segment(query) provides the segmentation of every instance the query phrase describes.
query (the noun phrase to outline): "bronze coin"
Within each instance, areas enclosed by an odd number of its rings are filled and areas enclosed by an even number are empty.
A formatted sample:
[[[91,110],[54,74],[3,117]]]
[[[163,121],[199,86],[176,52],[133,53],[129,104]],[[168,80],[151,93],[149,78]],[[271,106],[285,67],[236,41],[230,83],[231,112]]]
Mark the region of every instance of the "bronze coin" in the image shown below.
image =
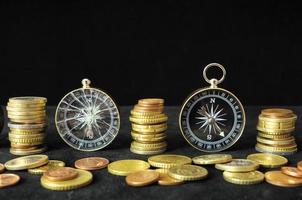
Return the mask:
[[[105,158],[99,157],[90,157],[86,158],[80,159],[75,162],[75,167],[79,169],[88,170],[96,170],[104,168],[109,164],[109,160]]]
[[[298,168],[294,167],[282,167],[281,170],[284,174],[298,178],[302,178],[302,170],[301,172]]]
[[[273,185],[284,187],[292,187],[301,186],[302,184],[302,180],[301,178],[297,178],[290,176],[289,176],[285,174],[280,171],[270,171],[265,173],[265,178],[266,182],[267,182]]]
[[[5,170],[5,166],[4,165],[0,163],[0,173],[3,173]]]
[[[162,112],[163,110],[163,106],[145,107],[147,106],[144,107],[139,105],[135,105],[134,107],[134,111],[145,112]]]
[[[164,103],[164,99],[156,98],[148,98],[144,99],[140,99],[138,102],[139,105],[163,105]]]
[[[20,177],[18,175],[14,174],[0,174],[0,188],[2,188],[10,186],[17,184],[20,180]]]
[[[178,185],[183,183],[185,182],[171,177],[168,174],[168,169],[159,168],[161,169],[156,169],[156,171],[160,173],[160,176],[158,182],[159,185],[168,186],[174,185]]]
[[[160,176],[159,173],[154,170],[143,170],[145,171],[140,171],[129,174],[126,178],[126,183],[131,186],[137,187],[149,185],[158,181]]]
[[[52,168],[45,172],[43,175],[45,178],[51,181],[64,181],[73,179],[77,177],[78,176],[78,172],[74,169],[69,167],[59,167],[57,168]]]
[[[301,161],[297,163],[297,167],[301,172],[302,170],[302,161]]]

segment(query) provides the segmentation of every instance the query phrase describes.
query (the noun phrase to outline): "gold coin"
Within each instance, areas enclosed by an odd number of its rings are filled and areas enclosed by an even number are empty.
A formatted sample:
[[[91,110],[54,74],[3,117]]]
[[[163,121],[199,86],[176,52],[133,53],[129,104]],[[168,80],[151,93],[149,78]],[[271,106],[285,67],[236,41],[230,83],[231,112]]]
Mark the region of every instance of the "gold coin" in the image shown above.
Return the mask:
[[[11,143],[20,144],[35,145],[39,145],[44,143],[44,141],[45,137],[35,138],[23,138],[25,139],[17,138],[13,138],[9,137],[9,141],[13,142]]]
[[[168,175],[173,178],[184,181],[188,181],[201,180],[207,177],[208,173],[208,171],[204,168],[199,166],[191,165],[176,165],[178,166],[174,166],[168,169]]]
[[[132,115],[130,116],[136,119],[155,119],[153,120],[158,119],[162,118],[167,117],[164,113],[159,113],[161,114],[151,115]]]
[[[135,172],[149,169],[150,167],[149,163],[146,162],[141,160],[120,160],[110,163],[108,166],[108,172],[114,175],[125,176]]]
[[[19,176],[15,174],[10,174],[4,173],[6,174],[0,174],[0,188],[2,188],[12,186],[17,184],[20,180],[20,176]]]
[[[287,174],[284,174],[280,171],[270,171],[265,173],[265,178],[266,182],[267,182],[273,185],[284,187],[294,187],[301,186],[302,184],[302,179],[286,175]]]
[[[269,122],[281,122],[281,123],[285,122],[296,121],[297,119],[297,115],[294,114],[288,117],[282,118],[272,118],[261,115],[258,116],[258,119],[262,121]]]
[[[265,138],[276,140],[285,139],[289,139],[287,138],[293,137],[291,133],[288,134],[276,135],[267,134],[267,133],[258,132],[258,136]]]
[[[44,129],[33,129],[29,130],[23,129],[10,129],[10,130],[9,134],[24,135],[40,134],[44,134]]]
[[[27,96],[23,96],[25,97],[15,97],[9,98],[9,102],[12,103],[35,103],[39,104],[39,103],[43,104],[41,103],[45,103],[47,102],[47,98],[43,97]]]
[[[37,116],[44,115],[45,117],[46,113],[46,110],[30,111],[13,111],[9,110],[7,111],[8,115],[17,116]]]
[[[142,143],[135,141],[134,140],[131,144],[131,146],[136,147],[134,148],[150,149],[159,149],[164,148],[168,145],[167,144],[166,142],[152,143]]]
[[[164,106],[152,106],[146,107],[148,106],[142,106],[137,104],[137,105],[134,106],[133,110],[137,112],[150,112],[155,113],[153,112],[158,112],[162,113],[164,108]]]
[[[263,182],[264,178],[264,174],[263,173],[258,171],[244,172],[232,172],[224,171],[223,173],[223,177],[226,181],[234,184],[245,185],[255,184]]]
[[[20,134],[10,133],[9,136],[9,138],[20,139],[28,139],[37,138],[41,139],[39,138],[44,138],[45,136],[45,134],[43,133],[33,134],[29,134],[23,135],[25,134]]]
[[[11,118],[11,121],[18,120],[40,120],[46,118],[46,114],[33,115],[29,116],[28,114],[28,116],[20,115],[15,115],[9,114],[7,115],[10,120]]]
[[[166,132],[156,133],[144,134],[138,133],[140,132],[131,131],[131,136],[137,138],[148,139],[159,138],[164,137],[166,136]]]
[[[215,167],[217,169],[225,171],[234,172],[247,172],[254,171],[259,168],[259,164],[253,161],[245,159],[233,159],[231,162],[222,164],[216,164]]]
[[[158,118],[156,118],[144,119],[132,117],[129,117],[129,120],[134,123],[139,124],[147,125],[152,124],[157,124],[165,122],[168,120],[168,117],[166,116]]]
[[[138,104],[142,104],[143,105],[147,104],[148,105],[153,105],[164,104],[164,99],[158,98],[147,98],[143,99],[140,99],[138,102]]]
[[[294,137],[290,137],[285,139],[279,140],[281,139],[276,140],[275,138],[275,140],[267,139],[257,136],[257,142],[264,144],[275,146],[289,145],[295,143],[295,141]]]
[[[77,189],[86,186],[92,182],[93,178],[93,176],[91,172],[83,170],[78,169],[74,169],[78,174],[79,175],[75,178],[70,180],[62,181],[51,181],[46,178],[47,177],[42,176],[41,179],[41,185],[45,188],[50,190],[54,190],[63,191]]]
[[[48,170],[44,173],[43,174],[43,178],[44,176],[47,180],[56,182],[57,181],[65,181],[75,179],[78,175],[78,171],[77,173],[76,169],[69,167],[55,167],[57,168],[52,168]]]
[[[146,112],[131,110],[130,112],[132,116],[144,117],[147,116],[145,117],[150,116],[157,115],[163,113],[158,111],[159,112]]]
[[[36,107],[14,107],[7,105],[6,108],[7,111],[10,112],[18,112],[16,113],[21,112],[21,113],[24,112],[39,112],[44,111],[44,113],[46,109],[46,105],[44,105]]]
[[[161,185],[165,186],[178,185],[183,183],[185,182],[171,177],[168,174],[168,169],[159,168],[159,169],[154,170],[158,172],[159,172],[160,176],[159,177],[158,184]]]
[[[47,149],[47,147],[42,147],[40,148],[36,148],[24,149],[10,148],[10,153],[14,155],[23,156],[37,154],[45,152]]]
[[[0,173],[3,173],[5,170],[5,166],[4,165],[0,163]]]
[[[151,125],[144,125],[136,124],[132,123],[132,130],[136,132],[139,132],[141,134],[152,134],[164,132],[166,129],[167,131],[167,125],[166,123]]]
[[[9,170],[22,170],[31,168],[35,168],[46,164],[48,163],[48,156],[44,155],[30,155],[32,156],[27,156],[16,158],[6,162],[5,165],[6,169]]]
[[[194,164],[204,165],[215,164],[226,163],[232,161],[232,156],[228,154],[208,154],[210,155],[205,155],[194,157],[192,160]]]
[[[301,161],[297,163],[297,168],[302,171],[302,161]]]
[[[280,108],[271,108],[267,109],[263,109],[261,112],[261,114],[267,116],[275,118],[284,117],[294,114],[292,110]]]
[[[291,155],[295,153],[296,151],[297,153],[297,148],[285,151],[276,151],[259,148],[257,145],[259,144],[256,144],[255,149],[255,150],[259,152],[266,153],[281,155]]]
[[[6,109],[10,111],[12,110],[17,111],[15,110],[22,111],[30,111],[41,110],[45,110],[46,108],[46,104],[44,103],[40,104],[32,103],[14,103],[8,102],[6,108],[8,108]]]
[[[151,166],[161,168],[169,168],[173,166],[189,164],[191,164],[192,161],[191,158],[190,158],[186,156],[169,154],[162,154],[164,155],[159,155],[150,157],[148,158],[148,162],[149,162]]]
[[[141,155],[155,155],[160,154],[166,151],[166,148],[164,148],[156,150],[144,150],[138,149],[134,147],[130,147],[130,151],[133,153]]]
[[[257,130],[261,132],[264,132],[268,134],[274,135],[278,135],[287,134],[293,132],[295,129],[295,127],[294,127],[287,129],[270,129],[264,128],[257,126]]]
[[[288,161],[285,157],[277,155],[265,153],[258,153],[254,154],[251,154],[246,157],[248,158],[246,159],[251,160],[257,163],[263,167],[268,168],[276,168],[284,165],[288,163]]]
[[[126,178],[126,183],[131,186],[139,187],[149,185],[154,183],[158,181],[159,177],[159,173],[154,170],[142,170],[144,171],[140,171],[129,174]]]
[[[295,151],[297,149],[297,145],[295,144],[293,144],[285,146],[272,146],[259,143],[258,144],[257,142],[256,147],[269,151],[274,152],[288,152]]]
[[[29,123],[46,123],[46,119],[44,118],[38,118],[36,119],[31,119],[33,120],[25,119],[11,119],[12,122],[19,123],[26,123],[24,124]]]
[[[166,137],[166,136],[162,137],[156,138],[151,138],[147,139],[140,137],[131,137],[136,141],[142,143],[156,143],[165,141]]]
[[[66,164],[62,161],[56,160],[49,160],[48,164],[42,166],[37,168],[28,169],[28,172],[32,174],[42,174],[52,168],[60,167],[64,167],[65,165]]]

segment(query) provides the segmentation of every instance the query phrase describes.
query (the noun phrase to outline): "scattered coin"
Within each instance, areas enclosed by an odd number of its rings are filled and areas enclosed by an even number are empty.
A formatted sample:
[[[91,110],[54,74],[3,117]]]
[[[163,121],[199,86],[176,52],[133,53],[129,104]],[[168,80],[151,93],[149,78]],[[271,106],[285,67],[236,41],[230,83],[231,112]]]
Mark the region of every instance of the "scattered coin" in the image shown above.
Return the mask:
[[[194,164],[202,165],[217,164],[230,162],[232,160],[232,156],[228,154],[211,154],[209,155],[205,155],[194,157],[192,160]]]
[[[217,169],[225,171],[234,172],[247,172],[254,171],[259,168],[259,164],[258,164],[253,161],[245,159],[233,159],[231,162],[222,164],[216,164],[215,167]]]
[[[256,184],[262,182],[264,179],[264,175],[263,173],[258,171],[244,172],[232,172],[224,171],[223,174],[224,179],[228,182],[235,184],[244,185]]]
[[[159,185],[167,186],[178,185],[183,183],[185,182],[171,177],[168,174],[168,169],[160,168],[155,170],[155,171],[159,172],[160,176],[158,182]]]
[[[5,170],[5,166],[4,165],[0,163],[0,173],[3,173]]]
[[[78,176],[78,172],[74,169],[69,167],[60,167],[58,168],[52,168],[45,172],[43,175],[47,180],[52,181],[65,181],[73,179],[77,177]]]
[[[193,165],[176,165],[178,166],[174,166],[168,169],[168,174],[169,176],[178,180],[187,181],[201,180],[207,177],[208,173],[208,171],[204,168],[199,166]]]
[[[255,153],[257,154],[252,154],[248,156],[247,155],[247,159],[251,160],[257,163],[263,167],[268,168],[276,168],[284,165],[287,164],[288,160],[285,157],[277,155],[266,153]]]
[[[28,169],[28,172],[32,174],[42,174],[50,169],[60,167],[64,167],[65,165],[66,164],[62,161],[56,160],[49,160],[48,164],[42,166],[37,168]]]
[[[32,156],[27,156],[16,158],[5,163],[5,166],[7,170],[22,170],[26,169],[39,167],[48,163],[48,156],[44,155],[30,155]]]
[[[301,172],[298,168],[294,167],[282,167],[281,169],[282,173],[286,174],[286,175],[298,178],[302,178],[302,170]]]
[[[99,157],[90,157],[86,158],[80,159],[75,162],[75,167],[79,169],[88,170],[96,170],[104,168],[109,164],[109,160],[105,158]]]
[[[149,163],[146,162],[141,160],[120,160],[110,163],[108,166],[108,172],[114,175],[125,176],[135,172],[149,169],[150,167]]]
[[[159,173],[154,170],[142,170],[144,171],[140,171],[129,174],[126,178],[126,182],[128,185],[137,187],[149,185],[154,183],[158,181],[159,177]]]
[[[11,186],[15,185],[20,181],[20,177],[18,175],[14,174],[0,174],[0,188],[8,187]]]
[[[41,178],[41,185],[45,188],[51,190],[57,190],[61,191],[77,189],[82,187],[86,186],[92,182],[93,178],[93,176],[91,172],[84,170],[78,169],[74,169],[78,174],[79,175],[75,178],[70,180],[62,181],[51,181],[47,179],[44,175]]]
[[[301,178],[297,178],[295,177],[289,176],[285,174],[280,171],[270,171],[265,173],[265,178],[266,182],[267,182],[273,185],[284,187],[294,187],[301,186],[302,184],[302,180]]]
[[[159,155],[153,156],[148,158],[148,162],[149,162],[151,166],[161,168],[170,168],[170,167],[178,165],[191,164],[192,161],[191,158],[190,158],[186,156],[169,154],[162,154],[164,155]]]

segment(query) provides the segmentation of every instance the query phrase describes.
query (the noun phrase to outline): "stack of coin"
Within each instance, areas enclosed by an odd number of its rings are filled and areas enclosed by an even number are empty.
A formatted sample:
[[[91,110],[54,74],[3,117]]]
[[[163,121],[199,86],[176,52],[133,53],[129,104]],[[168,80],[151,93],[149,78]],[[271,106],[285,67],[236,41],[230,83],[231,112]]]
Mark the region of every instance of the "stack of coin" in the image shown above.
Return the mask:
[[[7,108],[8,117],[10,121],[7,126],[10,128],[9,137],[11,144],[10,152],[15,155],[29,155],[43,152],[47,149],[44,145],[45,134],[44,133],[46,125],[46,111],[45,107],[46,105],[47,99],[43,97],[13,97],[15,98],[10,98],[6,108]]]
[[[91,172],[84,170],[71,168],[69,167],[60,167],[58,168],[52,168],[45,172],[41,178],[41,185],[45,188],[51,190],[59,190],[57,191],[70,190],[77,189],[85,186],[91,183],[93,178],[93,176]]]
[[[131,112],[130,120],[132,123],[132,128],[131,135],[134,141],[131,144],[131,149],[130,147],[131,152],[138,154],[146,155],[150,155],[162,153],[162,152],[166,151],[167,145],[165,140],[166,136],[167,124],[168,117],[163,113],[164,105],[164,99],[148,98],[150,99],[143,99],[139,100],[137,106],[136,104]]]
[[[295,129],[295,124],[297,117],[292,110],[275,108],[273,109],[266,109],[262,110],[258,118],[258,122],[257,129],[259,132],[257,138],[256,150],[260,152],[272,153],[282,155],[289,155],[295,153],[297,150],[297,145],[294,137],[292,133]]]
[[[217,164],[215,165],[216,169],[223,170],[223,177],[225,181],[235,184],[243,185],[247,185],[256,184],[262,182],[264,179],[264,174],[259,171],[255,171],[259,168],[259,164],[251,160],[243,159],[234,159],[230,162],[221,164]]]

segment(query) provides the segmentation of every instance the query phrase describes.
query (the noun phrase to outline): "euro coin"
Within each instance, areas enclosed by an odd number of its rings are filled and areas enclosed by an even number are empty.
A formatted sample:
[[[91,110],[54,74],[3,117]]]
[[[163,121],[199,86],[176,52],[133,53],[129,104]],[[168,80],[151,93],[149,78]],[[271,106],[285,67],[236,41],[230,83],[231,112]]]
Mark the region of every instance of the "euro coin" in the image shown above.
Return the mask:
[[[21,148],[23,149],[19,149],[12,147],[10,149],[10,153],[14,155],[23,156],[37,154],[45,152],[47,149],[47,147],[43,146],[41,147],[36,147],[27,149]]]
[[[157,111],[153,112],[149,112],[143,111],[145,112],[140,111],[132,110],[130,111],[131,115],[139,117],[145,117],[157,115],[161,114],[163,112]]]
[[[165,107],[162,106],[148,107],[137,105],[134,106],[134,111],[139,112],[151,112],[155,113],[153,112],[158,112],[162,113],[163,112],[163,108]]]
[[[295,141],[294,137],[290,137],[285,139],[280,139],[282,140],[278,139],[279,140],[275,139],[274,140],[270,139],[267,139],[257,136],[257,142],[261,142],[259,143],[270,145],[275,146],[290,145],[295,143]]]
[[[16,185],[20,180],[20,176],[19,176],[15,174],[9,174],[5,173],[7,174],[0,174],[0,188],[8,187],[11,186]]]
[[[78,176],[78,172],[74,169],[69,167],[58,167],[56,168],[52,168],[46,171],[43,175],[44,178],[50,181],[55,181],[53,182],[60,181],[65,181],[74,179]]]
[[[159,169],[154,170],[158,172],[159,172],[160,176],[159,177],[158,184],[160,185],[167,186],[178,185],[183,183],[185,182],[171,177],[168,174],[168,169],[165,169],[161,168]]]
[[[158,181],[159,177],[159,173],[154,170],[143,170],[145,171],[140,171],[129,174],[126,178],[126,183],[131,186],[138,187],[149,185],[154,183]]]
[[[279,140],[291,138],[293,137],[291,133],[288,134],[276,135],[267,134],[267,133],[258,132],[258,136],[264,138],[275,140]]]
[[[91,172],[83,170],[78,169],[74,169],[78,174],[79,175],[75,178],[70,180],[62,181],[51,181],[49,180],[44,176],[41,177],[41,185],[45,188],[51,190],[63,191],[77,189],[86,186],[92,182],[93,178],[93,176]]]
[[[47,98],[43,97],[27,96],[23,96],[25,97],[15,97],[9,98],[9,102],[12,103],[23,103],[21,104],[26,103],[31,103],[42,104],[47,102]]]
[[[142,143],[135,141],[134,140],[131,144],[131,146],[132,146],[139,149],[145,150],[149,149],[151,150],[155,150],[159,149],[166,148],[167,144],[166,142],[152,143],[148,144],[150,143]]]
[[[130,150],[131,152],[136,154],[145,155],[155,155],[160,154],[166,151],[166,148],[164,148],[156,150],[145,150],[137,149],[136,147],[132,147],[131,145]]]
[[[248,156],[247,157],[248,160],[251,160],[257,163],[263,167],[268,168],[276,168],[284,165],[287,164],[288,160],[285,157],[277,155],[265,153],[255,153],[257,154],[252,154]]]
[[[27,112],[25,113],[30,112],[38,112],[45,111],[46,107],[46,105],[31,107],[26,107],[22,106],[24,107],[17,106],[17,107],[13,105],[11,106],[7,105],[6,108],[7,111],[10,112]]]
[[[294,114],[292,110],[280,108],[270,108],[268,109],[263,109],[261,112],[261,114],[267,116],[275,118],[290,116],[290,115]]]
[[[259,152],[266,153],[274,154],[279,155],[285,155],[283,156],[287,155],[291,155],[295,153],[296,151],[297,153],[297,148],[291,150],[283,151],[276,151],[264,149],[258,147],[258,144],[256,144],[255,150]]]
[[[5,164],[5,168],[8,170],[22,170],[31,168],[35,168],[46,164],[48,163],[48,156],[44,155],[30,155],[32,156],[27,156],[16,158],[6,162]]]
[[[208,173],[208,171],[204,168],[199,166],[191,165],[176,165],[178,166],[174,166],[168,169],[168,175],[173,178],[184,181],[188,181],[201,180],[207,177]]]
[[[145,120],[150,119],[154,119],[152,120],[168,117],[163,113],[159,113],[161,114],[151,115],[132,115],[133,118],[140,119],[147,119]]]
[[[37,168],[28,169],[28,172],[32,174],[39,174],[39,175],[44,173],[50,169],[60,167],[64,167],[65,165],[66,164],[62,161],[56,160],[49,160],[48,164],[42,166]]]
[[[79,169],[90,170],[96,170],[105,168],[109,164],[109,160],[105,158],[99,157],[89,157],[87,158],[83,158],[76,161],[75,162],[75,167]]]
[[[302,161],[300,161],[299,163],[298,161],[297,168],[302,171]]]
[[[264,174],[263,173],[258,171],[244,172],[232,172],[224,171],[223,173],[223,177],[226,181],[234,184],[245,185],[257,184],[263,182],[264,178]]]
[[[302,170],[301,172],[298,168],[294,167],[282,167],[281,169],[282,173],[283,173],[290,176],[298,178],[302,178]]]
[[[45,109],[41,110],[35,111],[10,111],[9,109],[7,113],[10,115],[15,116],[39,116],[44,115],[45,117],[46,113]]]
[[[161,138],[166,136],[166,133],[164,132],[160,133],[148,134],[142,134],[138,132],[132,131],[131,132],[131,136],[135,138],[148,139]]]
[[[108,166],[108,172],[114,175],[125,176],[135,172],[149,169],[150,167],[149,163],[146,162],[141,160],[120,160],[110,163]]]
[[[260,121],[271,122],[282,122],[280,123],[286,122],[295,121],[297,120],[297,116],[294,114],[291,115],[291,116],[284,118],[272,118],[261,115],[258,116],[258,118]]]
[[[222,164],[216,164],[215,167],[217,169],[225,171],[234,172],[247,172],[254,171],[259,168],[259,164],[253,161],[245,159],[233,159],[231,162]]]
[[[148,98],[144,99],[140,99],[138,102],[139,105],[163,105],[164,103],[164,99],[158,98]]]
[[[290,128],[286,129],[270,129],[257,126],[257,130],[261,132],[266,132],[268,134],[274,135],[278,135],[287,134],[293,132],[295,129],[295,127]]]
[[[256,146],[257,147],[261,149],[262,149],[273,152],[289,152],[296,151],[297,147],[297,145],[295,144],[280,146],[272,146],[259,143],[257,143]]]
[[[267,182],[273,185],[284,187],[294,187],[301,186],[302,184],[302,180],[301,178],[297,178],[295,177],[289,176],[285,174],[280,171],[270,171],[265,173],[265,178],[266,182]]]
[[[4,165],[0,163],[0,173],[3,173],[5,170],[5,166]]]
[[[230,162],[232,160],[232,156],[228,154],[208,154],[210,155],[205,155],[194,157],[192,160],[194,164],[202,165],[217,164]]]
[[[149,162],[151,166],[159,168],[168,168],[179,165],[191,164],[192,161],[191,158],[190,158],[186,156],[169,154],[162,154],[164,155],[159,155],[153,156],[148,158],[148,162]]]
[[[151,124],[149,125],[153,124],[157,124],[166,122],[168,119],[168,117],[166,116],[162,116],[164,117],[156,118],[152,118],[146,119],[131,117],[129,118],[131,122],[138,124],[148,125]]]
[[[29,130],[23,129],[10,129],[10,130],[9,134],[22,135],[30,135],[39,134],[43,134],[44,136],[44,128],[42,129],[27,129]]]
[[[151,134],[165,132],[163,131],[167,130],[167,125],[166,123],[151,125],[144,125],[136,124],[132,123],[132,127],[133,131],[140,132],[138,133],[145,134],[149,134],[149,133]]]
[[[9,128],[14,129],[20,129],[25,130],[34,129],[38,129],[45,128],[46,126],[46,124],[45,123],[27,124],[22,124],[9,122],[8,125]]]

